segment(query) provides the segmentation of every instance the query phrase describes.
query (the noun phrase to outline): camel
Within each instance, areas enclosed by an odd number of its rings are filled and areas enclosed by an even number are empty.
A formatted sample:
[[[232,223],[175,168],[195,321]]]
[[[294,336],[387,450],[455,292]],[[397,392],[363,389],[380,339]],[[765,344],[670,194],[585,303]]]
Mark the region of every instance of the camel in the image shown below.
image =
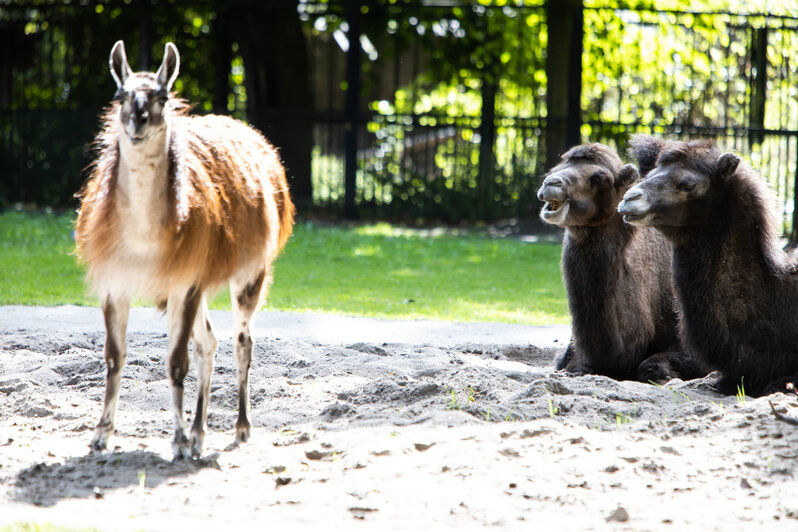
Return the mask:
[[[540,215],[544,222],[564,228],[562,268],[573,326],[571,343],[557,364],[557,369],[577,373],[597,373],[620,379],[662,382],[675,377],[692,378],[707,373],[702,367],[683,355],[679,347],[678,322],[671,282],[670,261],[671,247],[656,231],[625,225],[616,209],[622,195],[639,176],[635,165],[623,163],[615,151],[603,144],[588,144],[573,148],[563,155],[561,162],[548,173],[538,193],[538,198],[545,203]]]
[[[777,390],[787,380],[794,380],[798,367],[798,282],[793,261],[777,244],[774,198],[761,178],[734,153],[722,153],[709,141],[667,141],[641,135],[633,140],[631,150],[641,165],[652,169],[643,181],[627,191],[618,209],[626,222],[640,228],[655,228],[673,245],[673,278],[680,310],[683,346],[687,352],[722,372],[717,388],[728,394],[742,389],[749,395],[757,396]]]

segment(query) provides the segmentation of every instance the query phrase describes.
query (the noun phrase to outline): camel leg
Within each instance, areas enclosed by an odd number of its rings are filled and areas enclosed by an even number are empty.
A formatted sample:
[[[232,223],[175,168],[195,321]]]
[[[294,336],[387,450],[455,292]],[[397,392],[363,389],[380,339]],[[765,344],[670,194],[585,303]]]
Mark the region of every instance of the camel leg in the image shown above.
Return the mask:
[[[234,325],[234,348],[237,365],[239,385],[238,392],[238,417],[236,423],[236,442],[245,442],[249,439],[251,430],[250,407],[248,384],[253,345],[253,341],[250,332],[251,319],[261,300],[262,294],[268,284],[269,274],[264,270],[260,270],[256,275],[245,278],[234,278],[230,285]]]
[[[210,390],[210,381],[213,368],[213,361],[218,343],[211,324],[209,320],[206,297],[202,295],[193,325],[192,334],[194,345],[193,353],[198,375],[198,386],[197,405],[190,435],[191,456],[197,458],[201,455],[203,446],[207,416],[207,408]]]
[[[636,371],[636,380],[643,382],[663,383],[675,378],[683,380],[689,380],[704,377],[710,372],[710,368],[701,362],[689,356],[677,348],[672,348],[651,356],[641,362]]]
[[[175,432],[172,446],[173,450],[173,458],[177,460],[188,458],[190,454],[189,441],[185,433],[185,423],[183,411],[184,380],[189,368],[188,343],[203,294],[197,287],[191,287],[187,292],[175,292],[170,294],[167,303],[168,337],[168,348],[167,371],[172,391],[172,403]]]
[[[129,298],[109,295],[104,299],[102,307],[106,329],[106,339],[104,353],[107,368],[105,397],[103,411],[90,444],[90,448],[96,452],[107,448],[108,440],[114,431],[114,420],[120,388],[121,373],[126,359],[126,330],[129,312]]]
[[[573,340],[571,340],[568,346],[561,356],[555,361],[555,370],[559,371],[561,370],[565,370],[574,358],[574,351]]]

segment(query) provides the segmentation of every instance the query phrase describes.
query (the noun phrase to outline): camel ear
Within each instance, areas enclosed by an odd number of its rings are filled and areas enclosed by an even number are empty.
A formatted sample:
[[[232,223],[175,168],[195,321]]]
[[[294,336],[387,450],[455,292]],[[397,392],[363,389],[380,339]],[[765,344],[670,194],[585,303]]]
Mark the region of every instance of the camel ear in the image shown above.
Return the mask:
[[[171,88],[178,74],[180,63],[179,54],[176,47],[172,42],[168,42],[165,46],[163,61],[156,74],[157,80],[161,87],[168,92]]]
[[[132,70],[129,65],[126,56],[124,42],[120,39],[113,46],[109,59],[109,64],[112,75],[117,85],[118,89],[122,88],[127,78],[132,74]]]
[[[636,166],[632,164],[626,164],[620,169],[615,181],[615,185],[616,189],[626,188],[639,179],[640,175]]]
[[[648,135],[638,134],[631,137],[629,142],[628,153],[637,163],[640,175],[645,176],[656,166],[656,161],[665,144],[665,140]]]
[[[732,175],[736,170],[740,161],[740,157],[732,153],[724,153],[718,158],[717,163],[718,166],[717,177],[721,179],[725,179]]]

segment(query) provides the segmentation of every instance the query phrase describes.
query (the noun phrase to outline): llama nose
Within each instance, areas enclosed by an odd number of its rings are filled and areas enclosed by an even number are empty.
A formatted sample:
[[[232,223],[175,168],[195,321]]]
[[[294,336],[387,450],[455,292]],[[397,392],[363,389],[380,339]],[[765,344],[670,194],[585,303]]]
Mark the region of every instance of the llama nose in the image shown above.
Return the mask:
[[[137,127],[147,121],[149,115],[148,112],[149,105],[148,104],[148,99],[146,94],[136,94],[134,101],[134,108],[132,117]]]

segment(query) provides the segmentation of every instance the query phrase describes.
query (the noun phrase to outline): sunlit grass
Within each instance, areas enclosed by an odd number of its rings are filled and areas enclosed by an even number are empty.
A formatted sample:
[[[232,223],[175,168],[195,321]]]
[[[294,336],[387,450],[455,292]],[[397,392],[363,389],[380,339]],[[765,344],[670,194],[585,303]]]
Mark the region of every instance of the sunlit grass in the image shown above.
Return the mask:
[[[565,294],[559,271],[560,245],[548,243],[524,243],[511,239],[491,239],[474,232],[399,228],[383,223],[352,227],[320,226],[307,222],[298,224],[288,245],[276,264],[275,282],[264,307],[275,310],[325,312],[389,318],[435,319],[459,321],[491,321],[533,324],[567,323],[569,319]],[[82,271],[75,261],[71,233],[73,220],[70,216],[6,212],[0,216],[0,304],[49,305],[66,304],[97,305],[96,299],[86,295]],[[223,289],[211,304],[215,308],[229,308],[229,294]]]

